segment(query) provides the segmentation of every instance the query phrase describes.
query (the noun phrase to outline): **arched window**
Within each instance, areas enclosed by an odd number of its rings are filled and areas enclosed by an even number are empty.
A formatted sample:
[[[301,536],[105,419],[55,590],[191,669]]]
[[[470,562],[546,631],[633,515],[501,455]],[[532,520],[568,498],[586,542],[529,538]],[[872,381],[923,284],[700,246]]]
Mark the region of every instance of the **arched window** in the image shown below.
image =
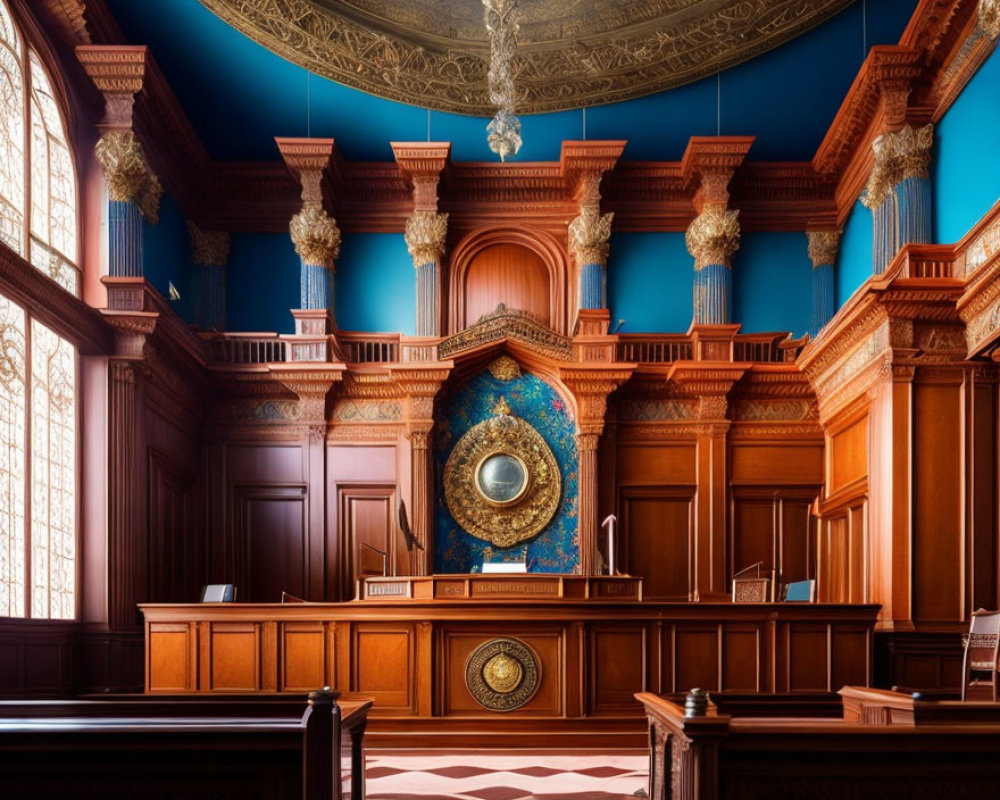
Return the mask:
[[[77,526],[77,352],[72,343],[33,317],[31,309],[0,295],[0,616],[67,619],[76,615]],[[0,0],[0,245],[11,248],[74,294],[78,293],[76,206],[76,180],[63,122],[49,79],[37,55],[29,50],[15,27],[5,0]]]
[[[0,0],[0,240],[73,294],[79,294],[79,277],[77,265],[77,196],[75,171],[67,140],[65,125],[48,76],[37,54],[26,47],[14,24],[5,0]]]

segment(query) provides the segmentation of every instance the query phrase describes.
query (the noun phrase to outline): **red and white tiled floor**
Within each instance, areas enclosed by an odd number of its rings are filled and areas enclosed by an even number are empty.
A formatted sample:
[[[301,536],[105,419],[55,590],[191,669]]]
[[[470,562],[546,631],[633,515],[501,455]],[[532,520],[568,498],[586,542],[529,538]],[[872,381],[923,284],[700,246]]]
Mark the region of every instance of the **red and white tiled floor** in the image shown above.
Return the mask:
[[[589,751],[564,756],[533,752],[442,752],[372,751],[367,754],[367,796],[369,800],[550,800],[620,800],[636,796],[645,797],[648,772],[648,754],[634,751],[607,752]]]

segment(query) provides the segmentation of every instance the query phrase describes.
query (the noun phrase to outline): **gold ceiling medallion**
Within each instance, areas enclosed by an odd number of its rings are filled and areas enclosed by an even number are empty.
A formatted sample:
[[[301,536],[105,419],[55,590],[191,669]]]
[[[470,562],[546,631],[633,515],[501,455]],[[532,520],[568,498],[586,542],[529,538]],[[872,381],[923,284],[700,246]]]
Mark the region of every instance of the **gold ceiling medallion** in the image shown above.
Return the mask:
[[[496,406],[494,416],[475,425],[461,438],[452,450],[444,469],[445,498],[451,515],[465,531],[500,548],[511,547],[532,538],[542,531],[555,514],[561,495],[561,477],[555,457],[541,435],[525,421],[512,415],[502,396]]]
[[[518,639],[498,638],[484,643],[471,653],[466,662],[466,687],[474,699],[483,707],[495,711],[511,711],[521,707],[530,701],[538,687],[540,675],[538,661],[532,649]]]
[[[719,0],[710,3],[687,0],[605,0],[599,4],[571,0],[517,0],[520,18],[517,36],[517,109],[521,115],[595,106],[652,94],[703,78],[761,54],[796,37],[848,7],[855,0]],[[491,116],[500,104],[491,103],[488,76],[490,44],[483,22],[483,0],[349,0],[200,0],[203,5],[237,30],[286,59],[329,79],[383,98],[448,112],[479,116]]]

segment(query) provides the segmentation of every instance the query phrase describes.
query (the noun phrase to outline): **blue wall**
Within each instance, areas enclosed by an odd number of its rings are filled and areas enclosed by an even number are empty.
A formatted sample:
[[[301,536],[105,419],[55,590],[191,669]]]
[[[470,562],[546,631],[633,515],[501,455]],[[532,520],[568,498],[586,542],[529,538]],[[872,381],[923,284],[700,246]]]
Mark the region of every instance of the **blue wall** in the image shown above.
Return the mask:
[[[181,296],[180,300],[167,302],[184,321],[193,322],[195,285],[191,245],[186,220],[171,195],[165,193],[161,201],[158,224],[153,225],[144,220],[142,224],[144,276],[164,298],[169,298],[169,282],[173,283]]]
[[[1000,198],[1000,83],[1000,53],[995,51],[972,79],[938,125],[933,181],[935,217],[934,242],[953,243],[965,236],[970,230]]]
[[[493,552],[491,560],[526,561],[529,572],[573,573],[579,564],[578,531],[578,455],[572,419],[553,388],[536,376],[526,372],[511,381],[501,381],[484,369],[458,389],[454,395],[437,408],[435,460],[437,473],[441,477],[454,446],[471,427],[495,415],[494,410],[501,395],[505,398],[513,415],[529,422],[546,442],[560,468],[561,480],[561,500],[551,521],[538,535],[526,543],[502,550],[464,531],[453,518],[447,506],[442,480],[438,480],[435,506],[434,569],[436,573],[468,573],[479,569],[489,547]]]
[[[808,256],[808,241],[803,232],[751,232],[742,234],[740,248],[733,258],[733,307],[734,321],[742,324],[741,332],[789,331],[796,335],[804,334],[811,325],[812,291],[811,261]]]
[[[415,335],[415,271],[402,234],[397,233],[371,234],[344,234],[336,269],[334,302],[338,327],[342,330],[376,332],[400,332],[407,335]]]
[[[872,212],[858,201],[848,217],[844,229],[838,262],[835,271],[835,301],[837,309],[843,305],[873,272],[873,245],[874,229]]]
[[[612,329],[620,318],[626,320],[620,330],[624,332],[684,332],[689,328],[692,318],[693,292],[692,288],[693,260],[687,251],[683,232],[670,233],[616,233],[611,236],[608,269],[608,298]]]
[[[281,333],[294,333],[294,324],[289,309],[300,307],[300,262],[288,234],[264,234],[236,233],[231,236],[230,258],[226,274],[227,329],[231,331],[254,332],[275,331]]]

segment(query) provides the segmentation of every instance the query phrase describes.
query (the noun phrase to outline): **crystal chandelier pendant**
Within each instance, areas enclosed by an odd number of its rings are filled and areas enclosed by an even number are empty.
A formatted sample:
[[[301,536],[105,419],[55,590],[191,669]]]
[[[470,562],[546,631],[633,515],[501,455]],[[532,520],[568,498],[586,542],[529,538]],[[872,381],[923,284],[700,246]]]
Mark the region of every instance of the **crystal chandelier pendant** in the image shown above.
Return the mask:
[[[484,20],[490,43],[490,52],[488,76],[490,100],[499,108],[487,127],[489,148],[504,161],[509,156],[517,153],[521,146],[520,121],[514,113],[516,94],[513,72],[513,63],[516,53],[516,36],[518,29],[516,6],[517,0],[482,0],[485,9]]]

